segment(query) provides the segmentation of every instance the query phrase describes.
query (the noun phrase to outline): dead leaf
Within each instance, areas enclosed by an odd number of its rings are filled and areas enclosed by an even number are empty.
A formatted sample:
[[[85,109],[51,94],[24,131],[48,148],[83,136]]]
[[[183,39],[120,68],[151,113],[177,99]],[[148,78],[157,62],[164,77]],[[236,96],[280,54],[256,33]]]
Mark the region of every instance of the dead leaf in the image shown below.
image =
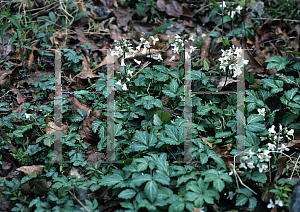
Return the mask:
[[[207,37],[203,40],[203,44],[202,44],[200,57],[203,61],[205,58],[206,60],[209,54],[209,50],[212,39],[212,37]],[[202,60],[201,63],[200,62],[201,66],[203,64]]]
[[[119,10],[114,10],[114,14],[117,18],[117,21],[118,27],[126,26],[131,19],[132,17],[137,11],[127,12],[129,11],[125,10],[117,9]]]
[[[85,177],[84,176],[81,170],[80,170],[76,167],[73,166],[70,171],[69,174],[70,175],[74,176],[78,179],[81,178]]]
[[[8,153],[2,152],[2,170],[4,171],[8,171],[10,172],[15,170],[18,165],[18,163],[14,156],[12,156],[12,155]]]
[[[22,94],[18,93],[17,96],[17,100],[18,104],[21,104],[25,102],[27,98],[24,94]]]
[[[21,171],[27,176],[28,176],[32,174],[37,174],[35,175],[42,174],[44,168],[40,166],[34,165],[31,166],[23,166],[16,169],[17,171]]]
[[[100,110],[98,111],[94,111],[90,116],[86,116],[85,120],[83,122],[82,127],[78,132],[79,136],[80,135],[84,142],[93,143],[95,144],[96,143],[100,140],[98,134],[93,132],[92,127],[92,122],[98,118],[104,118],[104,114]]]
[[[100,162],[105,160],[105,158],[106,158],[104,153],[96,152],[92,152],[94,153],[89,154],[88,159],[87,166],[92,165],[93,165],[97,162]]]
[[[9,148],[14,154],[17,154],[16,149],[12,143],[8,141],[10,140],[8,136],[4,130],[3,130],[1,126],[0,127],[1,133],[4,140],[6,144]]]
[[[33,45],[32,50],[29,57],[28,64],[29,68],[31,68],[34,60],[35,60],[35,58],[34,51],[38,51],[41,49],[39,49],[34,46]]]
[[[48,122],[47,126],[49,126],[45,128],[46,134],[50,135],[51,134],[56,131],[61,131],[66,134],[68,134],[68,129],[70,128],[66,125],[62,123],[61,124],[61,128],[58,128],[55,124],[55,123],[51,121],[52,122]]]
[[[82,66],[82,70],[78,75],[78,77],[82,79],[93,78],[99,78],[100,76],[96,74],[92,73],[94,72],[93,69],[91,69],[89,64],[85,56],[82,54],[81,56],[83,57]]]
[[[94,51],[99,50],[99,46],[98,48],[95,43],[92,41],[91,41],[87,38],[82,30],[83,29],[77,28],[75,29],[77,36],[78,39],[81,43],[81,45],[85,45],[87,44],[91,45],[91,50]]]
[[[34,189],[35,190],[31,191],[32,187],[31,189],[30,184],[31,183],[27,182],[26,183],[21,185],[20,188],[21,186],[21,191],[25,193],[28,193],[33,194],[31,193],[38,195],[42,195],[46,194],[48,190],[47,186],[47,182],[46,180],[40,181],[42,180],[38,180],[34,182]]]
[[[277,171],[274,178],[274,181],[278,180],[282,174],[283,175],[285,173],[284,168],[286,168],[287,157],[281,157],[280,160],[281,161]]]

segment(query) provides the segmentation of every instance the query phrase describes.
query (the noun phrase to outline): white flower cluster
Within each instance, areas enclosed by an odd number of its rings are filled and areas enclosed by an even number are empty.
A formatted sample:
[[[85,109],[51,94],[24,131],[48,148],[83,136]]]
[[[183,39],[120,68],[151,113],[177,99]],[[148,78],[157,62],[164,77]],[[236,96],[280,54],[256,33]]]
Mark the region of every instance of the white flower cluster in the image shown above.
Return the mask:
[[[177,34],[176,33],[175,38],[172,44],[170,45],[173,46],[173,53],[175,53],[179,54],[179,50],[182,50],[184,47],[184,43],[190,41],[195,41],[195,40],[192,35],[188,40],[186,40],[182,37],[181,37]],[[190,47],[190,53],[194,52],[196,48],[197,47],[191,46]]]
[[[236,13],[240,14],[240,13],[243,8],[239,5],[235,8],[236,9],[232,11],[228,11],[228,15],[232,15],[231,16],[232,19]],[[222,10],[223,8],[223,10],[227,7],[225,2],[223,1],[221,5],[219,5]]]
[[[243,50],[240,48],[235,48],[234,45],[228,50],[225,50],[221,49],[222,53],[221,57],[218,59],[220,62],[220,68],[223,69],[224,72],[226,72],[226,68],[229,67],[229,70],[233,70],[234,76],[233,74],[233,78],[238,76],[238,75],[242,74],[242,72],[241,68],[245,65],[247,65],[249,61],[242,58],[241,59]],[[239,58],[240,58],[240,60],[236,60]]]
[[[283,204],[282,200],[278,199],[279,200],[275,200],[275,204],[274,204],[272,199],[270,199],[270,203],[266,206],[269,208],[274,208],[276,204],[277,205],[281,207],[283,206]]]
[[[241,158],[243,162],[240,164],[240,168],[248,169],[246,168],[254,169],[255,167],[254,163],[257,161],[256,167],[259,168],[259,172],[263,172],[267,170],[268,169],[268,165],[265,163],[258,163],[257,159],[260,159],[260,162],[264,162],[264,161],[268,162],[271,157],[269,154],[269,150],[264,150],[264,152],[262,153],[258,153],[257,155],[259,156],[255,156],[256,154],[257,153],[252,152],[251,149],[246,153],[250,156],[244,156]],[[257,151],[261,151],[260,149]],[[247,163],[247,167],[246,165]]]
[[[143,46],[142,54],[146,54],[147,49],[151,48],[149,41],[144,37],[146,37],[144,33],[143,35],[140,39],[140,44],[136,47],[135,51],[131,45],[132,45],[129,41],[124,38],[121,39],[120,42],[115,40],[115,47],[112,51],[111,49],[111,55],[120,56],[125,56],[125,58],[122,58],[121,61],[121,66],[125,66],[125,64],[124,59],[132,57],[134,57],[134,54],[140,51],[142,46]],[[153,45],[155,45],[155,43],[159,41],[159,38],[152,36],[149,37],[153,40]],[[158,54],[157,57],[159,61],[162,61],[163,60],[161,54]],[[140,63],[142,62],[135,59],[134,60],[138,65],[142,64]],[[132,53],[132,56],[129,56],[127,52]]]

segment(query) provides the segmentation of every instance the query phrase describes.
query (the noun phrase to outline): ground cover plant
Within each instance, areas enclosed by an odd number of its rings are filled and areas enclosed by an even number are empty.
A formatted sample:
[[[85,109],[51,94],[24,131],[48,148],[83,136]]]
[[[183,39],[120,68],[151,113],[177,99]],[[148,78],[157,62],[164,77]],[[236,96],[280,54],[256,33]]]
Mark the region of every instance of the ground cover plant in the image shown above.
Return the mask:
[[[1,2],[0,25],[0,88],[0,150],[1,154],[0,205],[1,211],[192,211],[297,211],[297,194],[293,190],[299,180],[300,102],[300,78],[299,25],[296,1],[234,1],[218,2],[213,0],[196,2],[155,0],[143,1],[76,1],[72,0],[62,1],[45,0],[22,2]],[[114,59],[114,158],[121,163],[107,163],[108,135],[108,60],[111,55]],[[185,124],[186,89],[185,85],[187,64],[185,50],[191,55],[192,75],[192,98],[191,161],[184,164],[186,131]],[[58,156],[54,148],[56,144],[55,83],[56,49],[61,49],[61,91],[62,112],[61,161],[53,162]],[[245,81],[244,124],[244,150],[237,156],[237,120],[238,116],[237,81],[243,72]],[[230,92],[225,94],[209,93],[222,91]],[[287,19],[280,19],[287,13]],[[208,94],[196,93],[204,91]]]

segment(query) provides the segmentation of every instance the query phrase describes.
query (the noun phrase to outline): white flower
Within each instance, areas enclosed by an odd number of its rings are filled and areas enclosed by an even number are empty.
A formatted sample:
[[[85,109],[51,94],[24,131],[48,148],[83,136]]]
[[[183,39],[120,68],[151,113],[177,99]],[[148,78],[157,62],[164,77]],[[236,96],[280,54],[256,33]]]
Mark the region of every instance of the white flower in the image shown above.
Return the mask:
[[[246,167],[245,163],[241,163],[240,165],[240,169],[241,168],[247,169],[247,165]]]
[[[280,152],[285,151],[289,151],[289,147],[288,149],[284,144],[281,144],[281,147],[278,147],[278,149]]]
[[[172,56],[169,61],[170,62],[174,60],[175,58],[175,56]]]
[[[259,152],[258,157],[260,160],[260,162],[264,162],[264,161],[268,162],[271,157],[270,155],[269,157],[269,150],[264,150],[264,152],[262,153],[260,153]]]
[[[121,61],[121,66],[126,66],[123,58]]]
[[[250,158],[254,155],[257,153],[252,152],[250,148],[249,152]]]
[[[263,109],[257,109],[259,114],[260,115],[265,116],[265,108],[261,108]]]
[[[282,125],[280,123],[279,126],[280,131],[282,131]]]
[[[133,72],[134,71],[128,70],[127,73],[128,75],[132,76]]]
[[[241,159],[245,161],[246,160],[250,157],[246,156],[242,156]]]
[[[149,37],[153,40],[153,44],[154,46],[156,42],[159,41],[159,38],[155,38],[152,36]]]
[[[268,143],[267,146],[268,146],[268,150],[274,151],[276,147],[276,145],[271,143]]]
[[[126,85],[125,82],[122,86],[122,90],[128,90]]]
[[[272,200],[273,199],[270,199],[270,203],[266,206],[269,208],[274,208],[275,206],[275,205]]]
[[[283,205],[283,204],[282,200],[278,199],[279,200],[275,200],[275,205],[279,205],[281,208]]]
[[[237,11],[231,11],[231,13],[229,11],[228,14],[229,16],[231,14],[231,18],[233,18],[236,12]]]
[[[268,129],[269,133],[271,134],[272,133],[276,134],[275,127],[273,124],[272,127]]]
[[[140,45],[136,47],[137,51],[140,51],[141,45],[140,43]]]
[[[227,198],[228,199],[232,200],[234,195],[236,194],[231,191],[229,191],[229,194]]]
[[[235,50],[234,55],[235,53],[237,57],[241,57],[243,52],[243,50],[240,46],[240,49],[238,46]],[[245,63],[245,62],[244,61],[244,63]]]
[[[266,140],[267,137],[260,137],[261,141]]]
[[[251,169],[255,168],[254,163],[254,161],[250,161],[252,162],[248,162],[247,164],[250,169]]]
[[[268,165],[264,164],[257,164],[258,169],[259,167],[259,172],[261,173],[267,169],[268,167]]]
[[[292,130],[288,131],[287,135],[293,135],[294,131],[294,129],[290,129]]]
[[[226,4],[224,0],[220,6],[222,9],[222,7],[225,8],[226,6]]]
[[[241,13],[239,12],[243,9],[240,5],[236,8],[236,12],[239,14]]]
[[[190,38],[189,39],[189,40],[194,41],[196,40],[192,37],[194,36],[192,34]]]
[[[195,51],[196,47],[192,46],[190,46],[190,53],[194,52]]]
[[[30,119],[30,118],[32,114],[29,114],[25,113],[25,117],[26,119]]]
[[[145,45],[142,52],[142,54],[146,54],[147,48],[145,48]]]
[[[151,48],[151,47],[148,41],[146,41],[142,44],[144,44],[144,48]]]
[[[139,61],[136,59],[133,60],[139,65],[141,64],[141,61]]]
[[[173,52],[179,54],[179,47],[175,44],[171,44],[172,47],[173,45]]]
[[[162,55],[160,54],[158,54],[158,60],[163,61]]]
[[[117,85],[118,85],[122,86],[121,81],[120,79],[116,84]]]

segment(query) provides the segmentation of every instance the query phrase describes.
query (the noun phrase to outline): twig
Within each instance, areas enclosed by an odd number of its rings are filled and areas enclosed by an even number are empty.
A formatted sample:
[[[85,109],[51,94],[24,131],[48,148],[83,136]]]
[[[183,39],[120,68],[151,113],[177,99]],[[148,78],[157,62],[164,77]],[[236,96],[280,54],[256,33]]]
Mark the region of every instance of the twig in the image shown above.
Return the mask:
[[[69,192],[78,202],[87,212],[90,212],[83,204],[76,196],[69,191]]]
[[[130,80],[134,77],[141,71],[151,63],[152,62],[147,61],[134,75],[130,78]]]
[[[243,186],[247,188],[252,192],[257,195],[257,193],[255,192],[242,182],[241,178],[239,176],[236,171],[235,166],[235,158],[239,155],[243,153],[244,152],[239,153],[238,155],[234,156],[234,165],[233,169],[234,173],[238,178],[240,182]],[[239,187],[238,188],[239,190]]]
[[[292,177],[295,169],[296,167],[297,166],[294,166],[290,179],[290,181]],[[300,155],[299,155],[296,161],[295,165],[298,163],[300,156]]]
[[[253,18],[251,19],[264,20],[279,20],[280,21],[281,20],[295,22],[300,22],[299,20],[283,19],[279,19],[265,18]]]

